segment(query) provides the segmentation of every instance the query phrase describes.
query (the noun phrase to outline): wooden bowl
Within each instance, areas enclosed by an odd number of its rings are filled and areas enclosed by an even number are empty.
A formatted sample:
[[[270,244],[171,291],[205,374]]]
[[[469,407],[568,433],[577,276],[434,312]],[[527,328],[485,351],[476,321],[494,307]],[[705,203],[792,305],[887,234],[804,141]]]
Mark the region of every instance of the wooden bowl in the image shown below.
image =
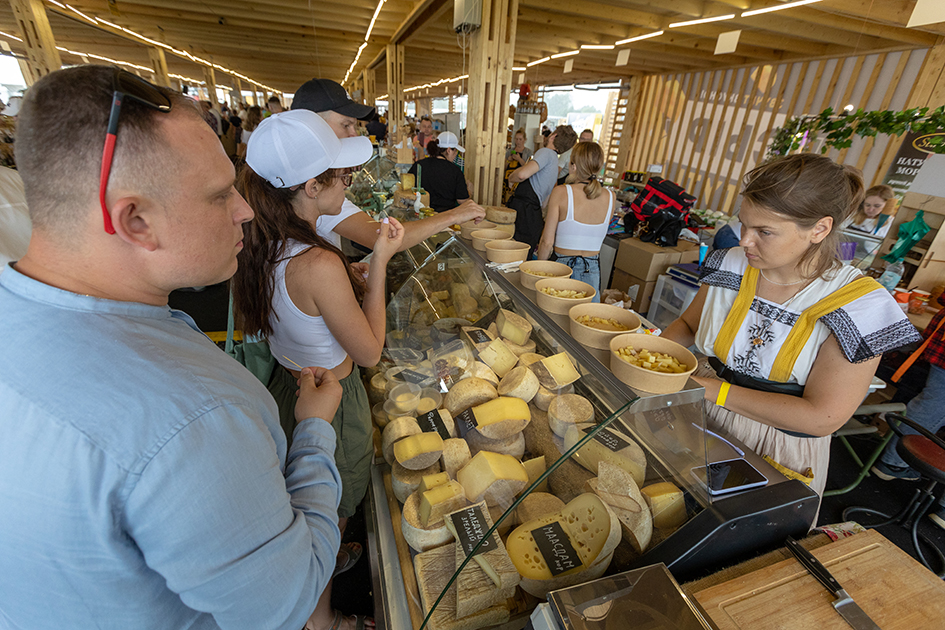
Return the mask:
[[[461,238],[468,240],[472,240],[472,232],[479,230],[491,229],[495,229],[495,224],[484,220],[477,224],[473,221],[466,222],[460,225],[461,232],[460,234]]]
[[[545,278],[535,283],[536,297],[536,304],[545,311],[549,313],[567,316],[570,311],[574,306],[591,302],[596,292],[590,284],[581,281],[568,278]],[[586,292],[586,296],[582,298],[568,298],[556,297],[543,292],[542,289],[547,287],[558,290],[572,290],[578,292]],[[568,326],[567,317],[563,321],[564,326]]]
[[[688,349],[673,341],[661,337],[639,333],[625,333],[612,338],[610,342],[610,370],[623,382],[635,389],[654,394],[665,394],[678,392],[684,387],[697,366],[696,358]],[[670,355],[691,369],[683,373],[671,374],[654,372],[631,364],[619,357],[617,350],[631,345],[637,349],[645,349]]]
[[[507,224],[496,223],[492,229],[502,231],[514,236],[515,230],[515,223]]]
[[[620,334],[632,333],[638,330],[641,325],[641,320],[635,313],[613,305],[596,303],[587,303],[572,307],[569,312],[571,336],[582,345],[592,348],[609,350],[611,339]],[[603,318],[608,320],[612,319],[625,326],[627,330],[604,330],[579,323],[576,319],[584,315]]]
[[[572,269],[565,264],[551,261],[539,260],[523,262],[519,267],[521,285],[525,288],[534,291],[536,283],[541,280],[556,278],[565,279],[570,277],[572,273]],[[529,273],[533,271],[555,274],[555,276],[540,276]]]
[[[499,263],[507,263],[519,261],[524,261],[527,256],[530,247],[527,243],[511,240],[498,240],[487,242],[485,246],[488,261]]]
[[[507,240],[511,239],[511,235],[494,229],[474,230],[471,235],[474,249],[481,251],[486,251],[485,244],[495,240]]]

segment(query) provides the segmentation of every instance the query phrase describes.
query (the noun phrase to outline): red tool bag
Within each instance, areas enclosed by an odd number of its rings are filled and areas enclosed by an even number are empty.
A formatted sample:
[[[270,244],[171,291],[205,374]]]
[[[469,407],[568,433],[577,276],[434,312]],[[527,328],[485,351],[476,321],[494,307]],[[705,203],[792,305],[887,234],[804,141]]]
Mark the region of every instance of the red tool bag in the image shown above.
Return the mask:
[[[633,234],[639,231],[638,236],[643,242],[652,242],[665,247],[671,247],[677,244],[679,232],[688,224],[690,211],[696,199],[676,183],[656,177],[650,177],[644,189],[630,204],[634,219],[629,221],[629,214],[624,220],[626,232]]]

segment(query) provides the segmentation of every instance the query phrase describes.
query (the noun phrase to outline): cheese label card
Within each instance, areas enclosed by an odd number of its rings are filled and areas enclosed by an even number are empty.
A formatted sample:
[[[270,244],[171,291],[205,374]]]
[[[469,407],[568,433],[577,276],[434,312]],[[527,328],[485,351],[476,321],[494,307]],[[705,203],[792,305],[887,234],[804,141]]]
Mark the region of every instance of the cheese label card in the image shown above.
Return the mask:
[[[583,562],[560,523],[556,521],[531,531],[533,537],[543,558],[548,566],[553,577],[563,573],[583,566]]]
[[[482,343],[486,344],[491,343],[492,339],[484,330],[473,328],[466,328],[465,332],[471,341],[476,344]]]
[[[445,440],[451,437],[448,430],[443,421],[438,410],[435,409],[417,417],[417,421],[420,427],[423,432],[435,432],[439,434],[441,438]]]
[[[473,549],[484,536],[490,527],[483,515],[479,506],[473,506],[450,515],[459,543],[467,557]],[[491,538],[485,541],[474,555],[478,555],[487,551],[497,549],[495,533]]]
[[[478,427],[478,425],[474,414],[471,408],[470,408],[455,416],[454,419],[460,437],[465,438],[468,433]]]
[[[628,442],[621,437],[612,432],[608,428],[603,428],[592,438],[613,452],[618,452],[629,446]],[[592,427],[582,429],[585,434],[590,433],[593,429]]]
[[[427,381],[431,379],[430,375],[425,375],[416,371],[405,369],[398,373],[395,377],[410,383],[419,384]]]

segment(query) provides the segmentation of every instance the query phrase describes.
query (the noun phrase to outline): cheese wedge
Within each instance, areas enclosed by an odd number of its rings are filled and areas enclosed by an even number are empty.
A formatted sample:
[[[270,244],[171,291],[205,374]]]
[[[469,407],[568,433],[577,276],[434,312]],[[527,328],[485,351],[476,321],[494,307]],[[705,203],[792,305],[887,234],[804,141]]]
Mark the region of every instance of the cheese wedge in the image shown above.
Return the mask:
[[[480,434],[489,439],[497,440],[509,437],[521,432],[531,420],[531,413],[527,403],[520,398],[500,397],[475,407],[472,410]]]
[[[512,353],[501,339],[495,339],[479,352],[479,359],[491,368],[500,379],[504,377],[518,362],[518,358]]]
[[[457,481],[448,481],[448,482],[418,494],[420,496],[419,515],[421,525],[426,528],[442,519],[444,515],[466,506],[466,498],[462,487]]]
[[[414,418],[410,417],[399,417],[391,420],[384,429],[382,435],[382,451],[385,459],[391,466],[395,462],[394,455],[394,444],[402,439],[422,432],[418,424]]]
[[[522,462],[528,475],[528,488],[546,471],[545,455],[540,456]],[[547,479],[535,488],[534,492],[547,492]]]
[[[466,436],[466,440],[470,448],[470,452],[474,455],[481,451],[487,451],[509,455],[519,460],[523,457],[525,450],[525,439],[522,432],[517,433],[510,437],[497,440],[491,440],[482,436],[478,431],[470,431]]]
[[[454,417],[469,408],[497,398],[496,388],[488,382],[479,378],[472,377],[461,380],[453,385],[444,398],[444,408]]]
[[[443,469],[451,478],[455,478],[458,471],[470,461],[472,455],[468,444],[465,439],[457,438],[452,438],[444,441],[441,461]]]
[[[611,507],[618,518],[624,531],[624,537],[638,553],[643,553],[651,542],[653,529],[652,515],[641,492],[630,474],[621,468],[602,461],[600,465],[601,476],[588,481],[587,485]]]
[[[441,458],[443,447],[443,441],[439,434],[429,432],[409,436],[400,440],[393,445],[395,460],[404,467],[411,470],[420,470],[425,469],[437,462]]]
[[[643,450],[636,441],[611,426],[602,428],[599,433],[574,454],[573,459],[590,471],[597,475],[600,462],[606,462],[618,466],[630,474],[638,486],[642,487],[646,477],[646,458]],[[586,432],[596,426],[592,424],[578,424],[569,429],[564,437],[565,450],[568,450],[586,436]]]
[[[574,393],[573,385],[569,385],[557,390],[548,390],[547,388],[540,386],[531,402],[537,407],[543,411],[547,411],[552,400],[557,396],[567,394]]]
[[[436,474],[440,472],[440,464],[436,463],[425,470],[415,471],[406,469],[395,461],[392,465],[391,477],[392,489],[395,496],[400,503],[404,503],[410,495],[417,491],[424,477]]]
[[[420,484],[416,490],[421,496],[424,492],[448,483],[451,479],[449,475],[443,472],[422,476]]]
[[[479,378],[486,381],[494,387],[497,387],[499,383],[499,379],[493,371],[486,365],[480,361],[476,361],[467,367],[467,374],[471,377]]]
[[[535,373],[541,385],[550,390],[555,390],[570,384],[578,380],[580,376],[573,363],[567,354],[563,352],[543,359],[529,366]]]
[[[687,519],[684,496],[683,492],[670,482],[662,482],[647,486],[642,489],[643,496],[650,508],[655,526],[660,529],[673,529],[685,523]]]
[[[441,518],[425,528],[420,520],[420,496],[415,493],[409,496],[403,506],[401,524],[402,533],[405,541],[414,551],[421,552],[447,544],[453,540],[453,536]]]
[[[474,504],[484,500],[490,506],[496,505],[506,507],[512,503],[514,499],[526,486],[528,477],[523,465],[515,458],[511,456],[487,451],[480,451],[457,474],[457,479],[464,488],[467,499]]]
[[[495,322],[498,333],[504,339],[506,339],[517,345],[522,346],[529,342],[532,331],[532,326],[524,317],[505,309],[500,308],[497,314]]]
[[[522,366],[527,367],[547,357],[543,355],[532,352],[527,352],[519,356],[519,365]]]
[[[474,347],[477,352],[488,346],[497,337],[485,329],[470,326],[461,328],[461,338]]]
[[[568,430],[577,424],[594,423],[594,409],[592,404],[585,398],[576,394],[566,394],[554,398],[548,406],[548,419],[550,428],[559,437],[564,438]]]
[[[523,345],[516,344],[506,339],[502,340],[512,353],[518,357],[522,356],[523,354],[534,353],[537,347],[535,341],[530,339]]]
[[[533,492],[525,497],[516,509],[515,515],[517,522],[522,523],[528,522],[550,514],[558,513],[565,508],[565,503],[560,499],[554,495],[542,492]]]
[[[507,396],[521,399],[526,402],[530,402],[537,392],[540,386],[537,377],[533,372],[526,367],[518,366],[509,371],[503,379],[501,380],[497,389],[499,396]]]

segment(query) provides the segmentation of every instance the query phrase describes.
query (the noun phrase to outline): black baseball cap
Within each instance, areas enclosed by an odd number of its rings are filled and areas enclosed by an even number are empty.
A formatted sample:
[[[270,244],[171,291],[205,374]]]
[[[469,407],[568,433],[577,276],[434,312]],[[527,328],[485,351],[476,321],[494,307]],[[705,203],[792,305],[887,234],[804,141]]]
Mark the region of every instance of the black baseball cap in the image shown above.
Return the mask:
[[[332,80],[315,78],[306,82],[295,92],[291,106],[291,110],[306,109],[315,112],[332,111],[361,120],[369,120],[374,116],[376,108],[353,101],[341,85]]]

